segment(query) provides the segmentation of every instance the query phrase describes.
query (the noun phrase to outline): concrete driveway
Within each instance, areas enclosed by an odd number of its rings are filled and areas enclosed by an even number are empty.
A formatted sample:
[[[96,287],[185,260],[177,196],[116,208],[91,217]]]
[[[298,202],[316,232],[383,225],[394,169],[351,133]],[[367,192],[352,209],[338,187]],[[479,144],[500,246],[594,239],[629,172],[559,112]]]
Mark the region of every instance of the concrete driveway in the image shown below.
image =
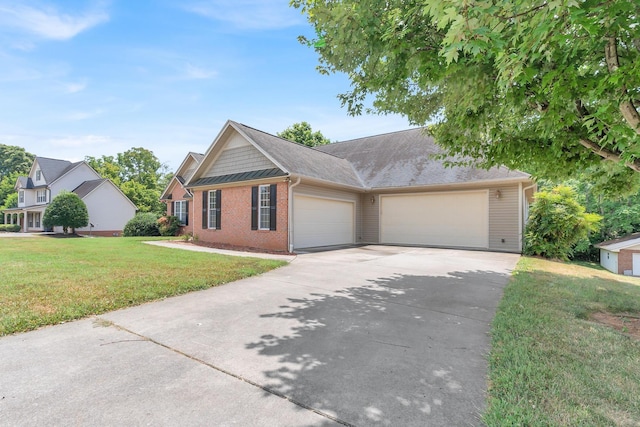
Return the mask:
[[[420,248],[371,246],[302,255],[286,266],[263,275],[207,290],[108,314],[0,339],[0,425],[107,425],[327,426],[336,425],[443,426],[478,425],[485,398],[489,324],[518,255]]]

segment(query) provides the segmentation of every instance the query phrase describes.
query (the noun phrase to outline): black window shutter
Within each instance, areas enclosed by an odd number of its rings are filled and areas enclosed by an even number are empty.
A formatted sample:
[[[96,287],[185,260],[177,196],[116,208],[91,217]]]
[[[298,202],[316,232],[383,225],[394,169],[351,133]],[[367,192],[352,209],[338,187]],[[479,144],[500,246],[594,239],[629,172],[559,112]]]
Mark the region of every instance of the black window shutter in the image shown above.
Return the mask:
[[[216,225],[217,229],[221,229],[221,190],[216,190],[216,208],[215,206],[216,212]]]
[[[185,225],[186,227],[189,223],[189,201],[185,201]]]
[[[277,184],[271,184],[270,187],[270,230],[275,231],[276,229],[276,219],[277,197]]]
[[[208,226],[208,217],[207,213],[208,203],[208,192],[203,190],[202,195],[202,228],[207,230]]]
[[[258,186],[253,186],[251,190],[251,230],[257,230],[258,228]]]

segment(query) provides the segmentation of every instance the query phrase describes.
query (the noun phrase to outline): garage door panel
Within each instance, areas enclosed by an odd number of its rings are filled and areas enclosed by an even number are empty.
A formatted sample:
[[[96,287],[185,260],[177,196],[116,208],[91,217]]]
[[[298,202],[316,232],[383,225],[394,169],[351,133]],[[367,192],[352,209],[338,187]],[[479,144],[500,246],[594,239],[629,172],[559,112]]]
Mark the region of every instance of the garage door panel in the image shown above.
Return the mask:
[[[484,248],[488,247],[488,196],[486,190],[477,192],[470,192],[392,196],[382,196],[381,201],[381,239],[383,243],[411,244]]]
[[[299,248],[347,244],[354,244],[354,211],[355,207],[353,202],[335,200],[296,195],[294,199],[294,226],[293,230],[294,236],[294,247]]]

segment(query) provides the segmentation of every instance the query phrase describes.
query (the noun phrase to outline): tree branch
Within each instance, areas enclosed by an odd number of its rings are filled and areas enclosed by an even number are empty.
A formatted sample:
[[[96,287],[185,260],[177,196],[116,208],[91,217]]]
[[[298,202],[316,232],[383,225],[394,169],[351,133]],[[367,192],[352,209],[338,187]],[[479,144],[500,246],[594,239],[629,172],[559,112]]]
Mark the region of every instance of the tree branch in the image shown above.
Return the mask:
[[[598,144],[592,141],[585,138],[580,138],[579,143],[604,159],[612,161],[621,162],[622,159],[618,153],[602,147]],[[632,162],[625,162],[626,166],[637,172],[640,172],[640,160],[635,160]]]
[[[619,109],[622,115],[632,129],[640,136],[640,114],[631,100],[624,100],[619,104]],[[617,47],[617,41],[615,37],[609,37],[605,49],[605,58],[609,72],[612,74],[620,68]],[[623,98],[628,98],[628,93],[625,85],[623,86],[622,91]]]
[[[529,14],[543,8],[548,6],[548,3],[545,1],[544,3],[538,6],[532,7],[532,8],[528,10],[514,15],[503,17],[499,17],[500,19],[505,20],[509,20],[522,16]]]

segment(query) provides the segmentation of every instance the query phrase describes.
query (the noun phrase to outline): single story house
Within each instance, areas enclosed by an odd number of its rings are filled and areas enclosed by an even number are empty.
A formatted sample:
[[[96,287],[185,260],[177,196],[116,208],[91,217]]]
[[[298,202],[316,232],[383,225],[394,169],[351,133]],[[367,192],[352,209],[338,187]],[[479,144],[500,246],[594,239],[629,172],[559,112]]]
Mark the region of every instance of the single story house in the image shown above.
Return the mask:
[[[46,208],[56,195],[63,190],[75,192],[87,207],[90,225],[76,230],[77,234],[88,234],[106,236],[121,235],[125,225],[136,213],[137,208],[130,200],[113,182],[100,176],[90,165],[83,161],[73,163],[69,161],[42,157],[35,157],[29,175],[19,177],[14,187],[18,194],[18,207],[3,211],[5,224],[21,224],[21,232],[40,232],[45,231],[42,221]],[[63,227],[55,227],[53,231],[61,232]]]
[[[204,155],[199,153],[189,152],[162,193],[161,197],[161,201],[167,205],[166,214],[175,216],[179,219],[181,227],[180,234],[184,234],[190,231],[189,227],[189,213],[191,209],[190,203],[193,199],[193,195],[184,185],[187,180],[191,177],[202,160]]]
[[[602,267],[614,273],[627,275],[640,276],[640,233],[634,233],[621,238],[607,241],[596,244],[595,247],[600,249],[600,263]]]
[[[192,195],[189,222],[190,231],[201,241],[215,244],[257,248],[272,251],[292,252],[314,247],[355,244],[418,245],[521,253],[523,228],[536,186],[528,174],[503,168],[481,169],[464,166],[447,167],[433,156],[443,153],[420,128],[368,137],[311,148],[229,120],[214,140],[183,187]]]

